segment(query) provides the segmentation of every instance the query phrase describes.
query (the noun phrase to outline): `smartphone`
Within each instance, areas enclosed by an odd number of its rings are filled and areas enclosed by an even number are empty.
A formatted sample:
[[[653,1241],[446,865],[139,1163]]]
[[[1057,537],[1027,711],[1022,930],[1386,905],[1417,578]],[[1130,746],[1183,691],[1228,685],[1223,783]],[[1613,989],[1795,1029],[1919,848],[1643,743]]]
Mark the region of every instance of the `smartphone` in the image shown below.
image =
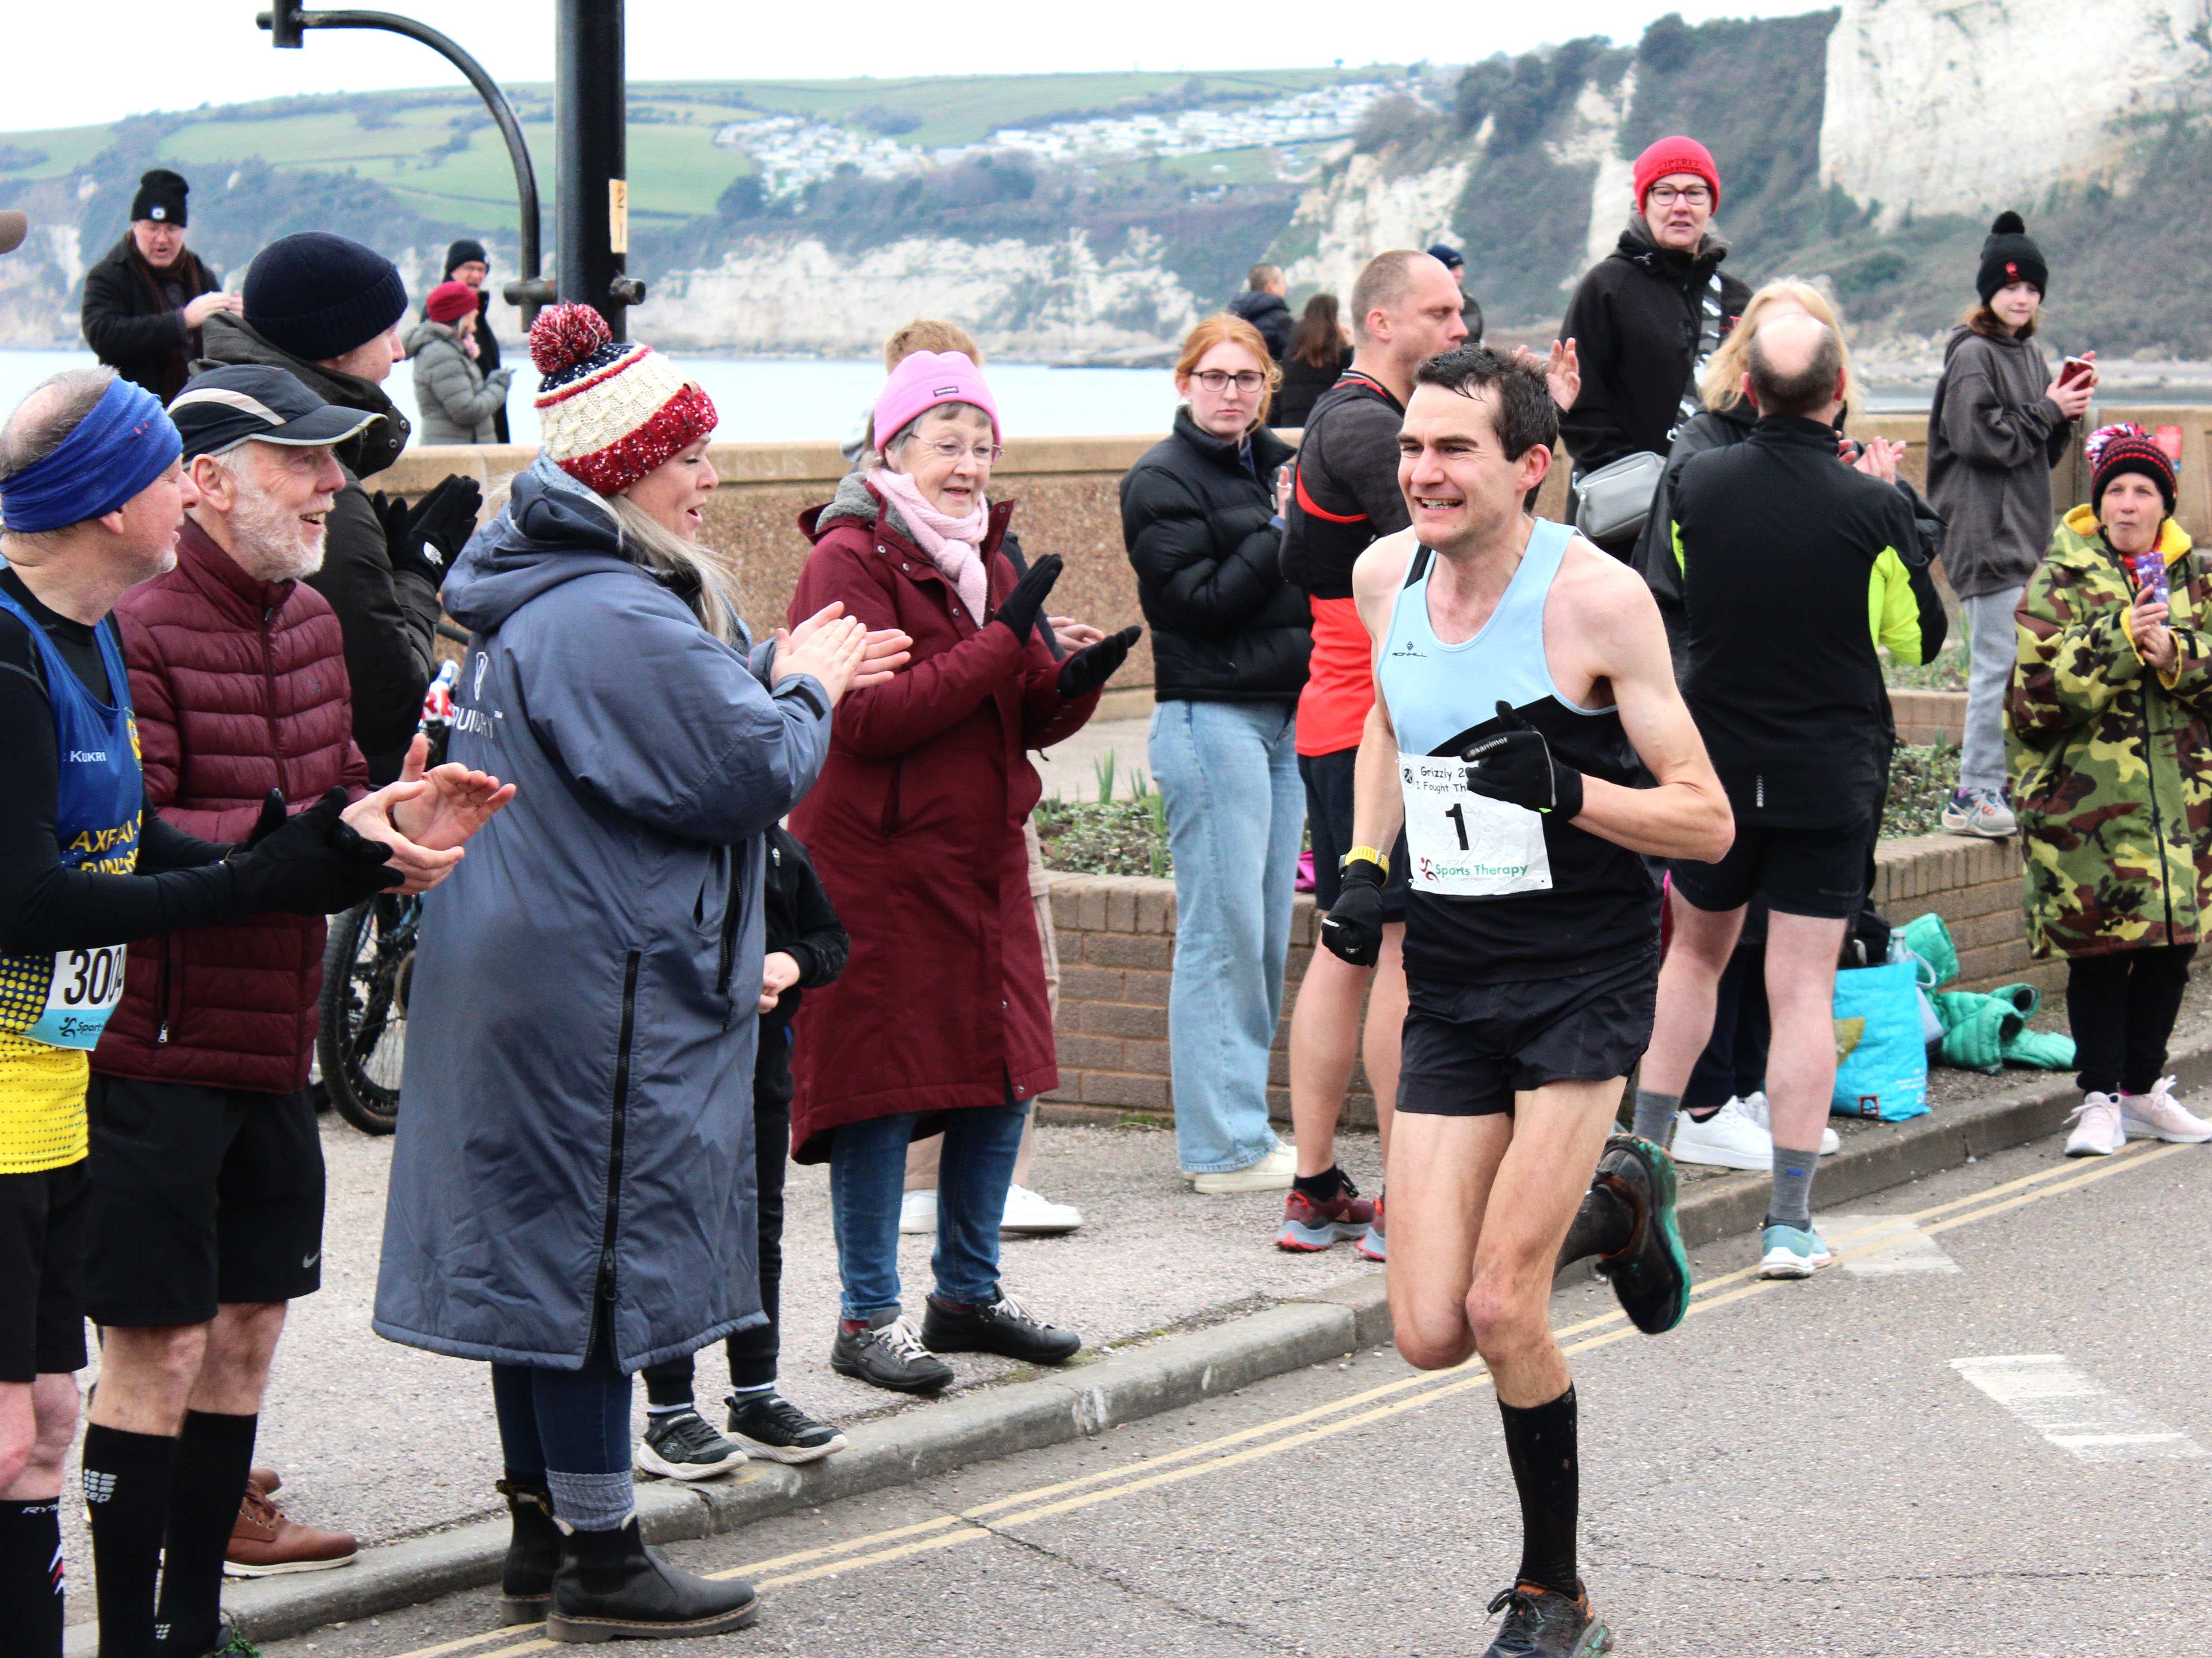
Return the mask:
[[[2166,565],[2156,549],[2152,549],[2132,556],[2130,561],[2136,583],[2139,600],[2145,594],[2153,595],[2159,603],[2167,603],[2170,598],[2170,589]]]
[[[2084,358],[2069,356],[2063,360],[2058,383],[2061,386],[2070,386],[2090,376],[2093,372],[2093,364]]]

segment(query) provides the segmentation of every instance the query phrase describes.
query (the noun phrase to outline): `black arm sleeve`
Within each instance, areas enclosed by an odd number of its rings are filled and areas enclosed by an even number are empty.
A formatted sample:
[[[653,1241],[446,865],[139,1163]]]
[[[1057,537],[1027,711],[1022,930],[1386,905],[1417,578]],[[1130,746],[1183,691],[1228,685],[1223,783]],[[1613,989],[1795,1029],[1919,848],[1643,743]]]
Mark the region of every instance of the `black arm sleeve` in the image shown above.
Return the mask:
[[[65,869],[60,862],[52,815],[59,782],[52,716],[43,684],[27,667],[0,660],[0,773],[9,782],[0,792],[0,952],[25,955],[128,943],[172,930],[234,918],[243,912],[234,869],[218,861],[228,848],[210,846],[163,823],[150,811],[143,818],[142,859],[161,868],[153,874],[94,873]]]
[[[784,947],[802,969],[798,987],[805,989],[817,988],[834,981],[842,974],[848,957],[850,939],[808,856],[801,847],[793,861],[793,904],[796,938]],[[790,859],[796,840],[785,842],[784,854]]]
[[[101,361],[112,362],[153,355],[184,346],[190,337],[180,311],[164,311],[142,315],[133,314],[122,278],[115,268],[102,264],[88,273],[81,317],[82,334]]]

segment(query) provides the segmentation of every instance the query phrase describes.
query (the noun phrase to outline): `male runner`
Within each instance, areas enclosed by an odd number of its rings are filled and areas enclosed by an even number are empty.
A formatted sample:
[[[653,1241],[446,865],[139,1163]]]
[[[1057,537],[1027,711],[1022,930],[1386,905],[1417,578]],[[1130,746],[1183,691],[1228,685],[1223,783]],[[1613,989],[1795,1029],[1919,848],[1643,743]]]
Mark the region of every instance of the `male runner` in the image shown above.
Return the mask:
[[[1452,351],[1420,366],[1401,433],[1399,478],[1413,523],[1360,556],[1352,585],[1371,646],[1376,694],[1358,750],[1354,841],[1322,938],[1340,958],[1371,962],[1382,939],[1383,853],[1403,824],[1412,867],[1404,950],[1409,994],[1389,1181],[1395,1223],[1390,1293],[1399,1350],[1419,1369],[1442,1369],[1479,1351],[1494,1378],[1523,1517],[1523,1552],[1514,1583],[1491,1605],[1506,1616],[1488,1658],[1584,1658],[1612,1648],[1577,1572],[1576,1395],[1547,1321],[1554,1260],[1596,1167],[1618,1224],[1607,1240],[1615,1290],[1638,1327],[1656,1334],[1680,1319],[1689,1274],[1673,1221],[1673,1168],[1658,1146],[1610,1133],[1625,1075],[1649,1040],[1657,972],[1658,888],[1638,853],[1717,859],[1732,836],[1729,808],[1675,686],[1660,616],[1640,579],[1560,525],[1528,519],[1522,502],[1548,471],[1559,417],[1540,369],[1476,347]]]

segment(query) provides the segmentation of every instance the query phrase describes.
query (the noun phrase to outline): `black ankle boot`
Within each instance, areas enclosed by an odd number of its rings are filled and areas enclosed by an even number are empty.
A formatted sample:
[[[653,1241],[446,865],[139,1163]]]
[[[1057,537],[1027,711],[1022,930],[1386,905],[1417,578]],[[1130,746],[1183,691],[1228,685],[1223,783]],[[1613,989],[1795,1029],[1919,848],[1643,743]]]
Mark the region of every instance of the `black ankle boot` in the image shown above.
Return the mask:
[[[757,1619],[760,1602],[749,1584],[737,1580],[709,1580],[674,1567],[658,1550],[645,1546],[635,1515],[617,1531],[568,1533],[562,1538],[560,1565],[552,1582],[552,1606],[545,1622],[548,1637],[558,1641],[586,1642],[715,1634],[747,1626]]]
[[[560,1532],[552,1517],[549,1491],[540,1476],[536,1483],[514,1479],[502,1479],[495,1486],[507,1498],[513,1528],[501,1581],[502,1624],[511,1625],[541,1622],[548,1612],[553,1579],[560,1561]]]

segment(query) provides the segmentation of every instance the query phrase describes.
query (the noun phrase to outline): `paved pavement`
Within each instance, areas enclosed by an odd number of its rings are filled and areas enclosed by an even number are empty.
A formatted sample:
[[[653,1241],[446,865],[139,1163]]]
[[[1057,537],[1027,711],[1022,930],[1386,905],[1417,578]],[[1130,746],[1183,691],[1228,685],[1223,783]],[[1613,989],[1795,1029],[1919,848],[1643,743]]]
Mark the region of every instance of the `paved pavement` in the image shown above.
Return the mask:
[[[2203,1388],[2203,1333],[2212,1311],[2198,1209],[2212,1149],[2137,1145],[2112,1162],[2068,1163],[2047,1140],[1850,1206],[1857,1219],[1828,1221],[1845,1262],[1808,1284],[1757,1285],[1747,1237],[1699,1250],[1705,1285],[1683,1328],[1655,1342],[1626,1332],[1601,1286],[1579,1284],[1554,1301],[1583,1406],[1583,1569],[1626,1654],[1761,1658],[2180,1655],[2212,1650],[2212,1574],[2203,1549],[2212,1418]],[[683,1564],[750,1576],[767,1601],[757,1628],[685,1647],[702,1658],[768,1653],[1085,1655],[1475,1654],[1487,1641],[1483,1605],[1511,1573],[1517,1518],[1487,1386],[1479,1370],[1421,1377],[1379,1349],[1093,1436],[671,1547]],[[424,1649],[491,1658],[546,1649],[530,1630],[495,1631],[487,1589],[266,1645],[269,1658],[428,1658]]]

